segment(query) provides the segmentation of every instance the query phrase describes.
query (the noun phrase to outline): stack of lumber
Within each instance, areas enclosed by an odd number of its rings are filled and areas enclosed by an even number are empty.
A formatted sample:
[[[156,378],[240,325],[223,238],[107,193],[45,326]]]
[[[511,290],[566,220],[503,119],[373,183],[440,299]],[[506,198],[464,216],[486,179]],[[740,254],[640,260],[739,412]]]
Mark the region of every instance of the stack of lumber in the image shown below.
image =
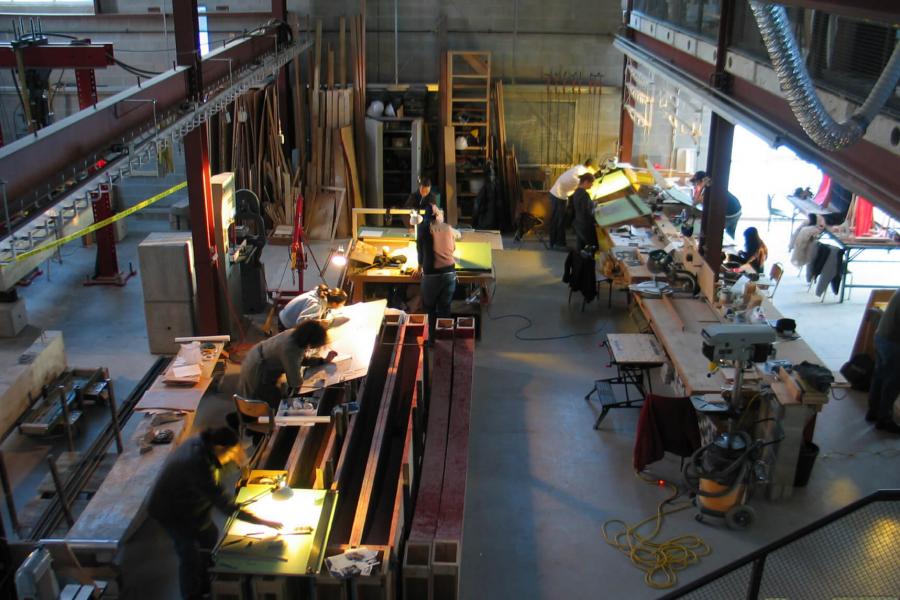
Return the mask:
[[[455,325],[451,319],[438,319],[435,334],[431,388],[425,446],[415,505],[403,563],[403,596],[409,600],[458,597],[467,470],[469,418],[471,399],[475,333],[474,318],[458,318]]]
[[[253,191],[261,201],[264,212],[275,226],[290,223],[295,200],[299,191],[300,170],[293,168],[286,158],[282,147],[283,131],[279,116],[276,86],[272,84],[253,89],[236,98],[232,110],[228,115],[218,119],[220,165],[235,173],[235,189],[245,188]],[[224,155],[230,147],[229,157]]]
[[[331,44],[323,45],[321,20],[316,23],[314,52],[309,58],[310,88],[308,101],[309,111],[309,153],[306,167],[304,225],[309,239],[329,239],[349,236],[351,224],[351,208],[363,208],[362,172],[364,144],[365,75],[364,16],[351,17],[350,52],[352,81],[347,81],[346,40],[346,18],[340,16],[338,29],[337,66],[335,62],[335,50]]]
[[[518,170],[518,164],[515,147],[508,145],[505,124],[505,110],[503,82],[498,80],[495,84],[492,96],[495,104],[493,129],[496,137],[496,143],[494,147],[494,162],[496,166],[501,186],[501,195],[508,211],[509,223],[513,223],[517,214],[521,209],[523,193]]]

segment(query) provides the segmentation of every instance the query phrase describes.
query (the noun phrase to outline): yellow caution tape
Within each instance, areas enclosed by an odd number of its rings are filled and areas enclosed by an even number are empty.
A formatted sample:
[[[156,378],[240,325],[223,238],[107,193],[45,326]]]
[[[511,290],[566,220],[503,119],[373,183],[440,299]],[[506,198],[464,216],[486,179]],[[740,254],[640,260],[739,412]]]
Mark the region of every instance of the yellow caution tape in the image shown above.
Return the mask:
[[[17,254],[15,261],[17,262],[58,247],[93,232],[103,228],[134,213],[139,211],[164,198],[186,187],[188,182],[182,182],[166,190],[112,216],[89,226],[72,234],[45,244],[31,250]]]

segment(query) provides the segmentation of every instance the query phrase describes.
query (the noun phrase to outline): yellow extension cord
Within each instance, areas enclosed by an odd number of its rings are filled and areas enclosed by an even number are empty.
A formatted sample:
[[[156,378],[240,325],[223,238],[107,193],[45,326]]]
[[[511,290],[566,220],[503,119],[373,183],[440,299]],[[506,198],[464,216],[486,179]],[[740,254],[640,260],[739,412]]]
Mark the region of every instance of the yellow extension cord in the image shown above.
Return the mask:
[[[678,536],[662,542],[654,542],[660,532],[664,517],[693,507],[690,501],[674,506],[669,511],[664,510],[665,505],[679,496],[678,488],[670,482],[651,480],[636,472],[637,477],[643,481],[657,485],[663,485],[673,492],[658,504],[656,513],[633,525],[628,524],[620,519],[611,519],[603,522],[602,533],[606,542],[628,557],[634,565],[645,573],[645,584],[654,589],[667,589],[677,585],[677,572],[693,564],[698,563],[700,558],[711,554],[711,549],[701,537],[691,534]],[[638,531],[655,520],[655,525],[649,535],[641,535]],[[618,526],[622,529],[614,534],[610,532],[611,526]]]

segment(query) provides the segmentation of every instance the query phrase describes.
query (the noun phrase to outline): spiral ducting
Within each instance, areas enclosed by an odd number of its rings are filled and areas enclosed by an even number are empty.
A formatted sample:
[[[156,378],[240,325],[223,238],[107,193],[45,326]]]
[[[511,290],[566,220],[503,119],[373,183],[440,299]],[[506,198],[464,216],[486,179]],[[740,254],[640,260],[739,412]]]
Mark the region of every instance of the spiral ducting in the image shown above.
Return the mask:
[[[855,143],[864,135],[868,126],[893,93],[900,78],[900,43],[897,44],[887,65],[863,105],[846,122],[837,122],[828,112],[819,98],[793,34],[787,13],[783,6],[752,0],[749,4],[758,25],[784,95],[803,130],[816,144],[827,150],[836,151]]]

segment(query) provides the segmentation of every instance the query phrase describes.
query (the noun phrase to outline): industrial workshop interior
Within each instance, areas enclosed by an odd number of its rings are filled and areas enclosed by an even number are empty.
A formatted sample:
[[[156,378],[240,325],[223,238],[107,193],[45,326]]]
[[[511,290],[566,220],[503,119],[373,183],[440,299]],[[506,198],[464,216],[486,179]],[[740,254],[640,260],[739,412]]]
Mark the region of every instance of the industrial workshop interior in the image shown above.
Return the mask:
[[[0,0],[0,599],[246,600],[750,599],[898,598],[900,576],[900,5],[878,0],[215,0]]]

